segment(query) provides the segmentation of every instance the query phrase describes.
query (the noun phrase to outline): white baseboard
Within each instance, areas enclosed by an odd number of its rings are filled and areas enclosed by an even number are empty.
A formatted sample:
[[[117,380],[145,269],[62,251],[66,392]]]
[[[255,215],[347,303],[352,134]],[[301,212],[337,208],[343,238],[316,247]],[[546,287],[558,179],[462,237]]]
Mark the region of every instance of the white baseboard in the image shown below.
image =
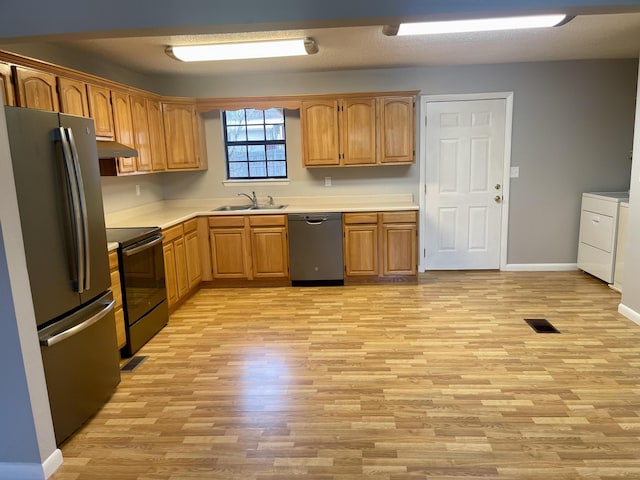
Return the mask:
[[[59,467],[63,464],[63,458],[62,453],[60,449],[56,449],[45,461],[42,466],[45,477],[43,478],[47,479],[55,473]]]
[[[56,449],[45,461],[43,464],[29,463],[0,463],[0,480],[45,480],[51,476],[63,464],[63,458],[60,450]]]
[[[573,271],[578,270],[577,264],[575,263],[550,264],[536,263],[531,264],[508,264],[504,267],[503,271]]]
[[[632,309],[621,303],[620,303],[618,307],[618,312],[635,323],[639,325],[640,325],[640,313],[637,312]]]

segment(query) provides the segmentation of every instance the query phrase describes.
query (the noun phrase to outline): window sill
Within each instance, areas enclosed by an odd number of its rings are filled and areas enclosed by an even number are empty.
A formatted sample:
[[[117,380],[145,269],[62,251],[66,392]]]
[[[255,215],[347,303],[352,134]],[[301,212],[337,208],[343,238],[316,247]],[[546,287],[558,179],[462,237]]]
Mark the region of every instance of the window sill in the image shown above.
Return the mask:
[[[288,178],[282,179],[256,179],[252,180],[248,179],[234,180],[227,180],[222,182],[223,186],[231,186],[235,187],[240,186],[245,186],[262,185],[266,184],[278,186],[283,185],[289,185],[290,182]]]

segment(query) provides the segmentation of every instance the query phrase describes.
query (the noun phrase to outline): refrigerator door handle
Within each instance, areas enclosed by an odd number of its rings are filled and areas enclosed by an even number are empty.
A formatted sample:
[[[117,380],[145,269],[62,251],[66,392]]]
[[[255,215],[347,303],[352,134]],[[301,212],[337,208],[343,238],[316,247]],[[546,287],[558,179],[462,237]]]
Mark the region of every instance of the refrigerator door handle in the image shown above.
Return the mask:
[[[112,311],[115,305],[115,300],[112,300],[107,303],[103,304],[103,308],[97,313],[83,322],[71,328],[46,339],[40,339],[40,345],[46,347],[50,347],[66,339],[83,331],[99,321],[107,315],[111,311]]]
[[[81,210],[79,207],[80,200],[78,194],[77,178],[73,164],[71,149],[66,133],[66,129],[61,127],[56,130],[62,145],[66,178],[71,202],[73,226],[75,237],[76,271],[77,291],[81,294],[84,290],[84,276],[85,268],[84,263],[85,259],[82,221],[81,214]]]
[[[84,262],[84,279],[83,290],[90,290],[90,272],[91,268],[90,255],[89,226],[87,211],[86,200],[83,182],[78,156],[77,149],[71,128],[66,128],[71,149],[72,159],[76,180],[80,208],[80,212],[82,220],[82,233]]]

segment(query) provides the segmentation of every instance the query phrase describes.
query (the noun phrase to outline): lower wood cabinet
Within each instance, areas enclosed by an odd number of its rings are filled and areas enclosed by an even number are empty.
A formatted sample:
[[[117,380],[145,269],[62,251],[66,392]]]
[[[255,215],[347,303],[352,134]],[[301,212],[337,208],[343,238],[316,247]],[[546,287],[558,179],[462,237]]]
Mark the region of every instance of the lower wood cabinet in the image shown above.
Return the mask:
[[[345,213],[343,217],[345,276],[345,283],[353,283],[388,280],[393,277],[409,281],[417,281],[417,211],[400,211],[398,212],[381,212]]]
[[[118,257],[116,251],[109,252],[109,260],[111,280],[111,287],[115,303],[115,307],[114,311],[115,315],[115,323],[118,348],[123,348],[126,344],[126,337],[124,315],[122,301],[122,292],[120,278]]]
[[[199,247],[199,237],[197,227],[197,220],[194,219],[164,230],[163,248],[167,297],[169,308],[181,300],[201,282],[202,274]]]
[[[209,217],[209,232],[211,252],[212,276],[214,280],[249,280],[272,279],[289,280],[289,258],[286,215],[248,215],[246,216],[219,216]]]

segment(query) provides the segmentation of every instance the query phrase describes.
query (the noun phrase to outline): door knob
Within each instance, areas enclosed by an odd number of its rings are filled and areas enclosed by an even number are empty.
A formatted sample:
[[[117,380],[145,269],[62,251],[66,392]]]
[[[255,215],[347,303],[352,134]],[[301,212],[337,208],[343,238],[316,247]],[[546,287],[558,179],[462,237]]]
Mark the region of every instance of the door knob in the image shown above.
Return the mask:
[[[498,195],[497,194],[494,198],[494,199],[496,203],[500,203],[502,200],[502,196]]]
[[[501,184],[496,184],[495,187],[496,190],[500,190],[501,188]]]

